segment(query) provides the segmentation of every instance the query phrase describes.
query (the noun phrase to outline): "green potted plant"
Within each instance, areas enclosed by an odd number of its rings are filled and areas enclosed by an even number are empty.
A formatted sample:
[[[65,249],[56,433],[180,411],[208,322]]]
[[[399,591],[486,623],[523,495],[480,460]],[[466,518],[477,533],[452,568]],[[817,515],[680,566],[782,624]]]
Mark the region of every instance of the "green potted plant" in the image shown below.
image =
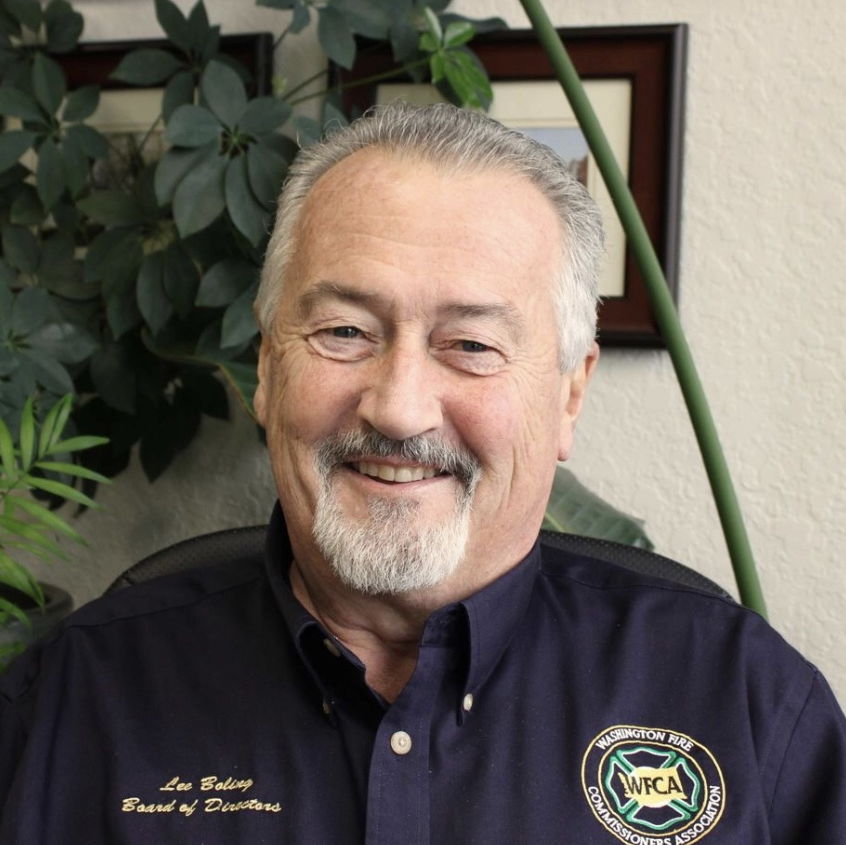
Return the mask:
[[[109,482],[104,477],[73,462],[73,456],[81,451],[103,444],[104,438],[85,436],[65,437],[73,397],[68,393],[45,413],[42,423],[37,422],[32,400],[27,400],[22,411],[18,430],[14,436],[4,421],[0,418],[0,670],[28,641],[44,632],[72,607],[69,593],[52,585],[40,583],[23,561],[24,557],[35,558],[51,563],[67,559],[59,538],[83,544],[83,537],[50,507],[66,501],[85,507],[97,507],[92,500],[69,483],[72,478],[83,478],[99,483]],[[49,497],[49,501],[38,501],[33,494]]]

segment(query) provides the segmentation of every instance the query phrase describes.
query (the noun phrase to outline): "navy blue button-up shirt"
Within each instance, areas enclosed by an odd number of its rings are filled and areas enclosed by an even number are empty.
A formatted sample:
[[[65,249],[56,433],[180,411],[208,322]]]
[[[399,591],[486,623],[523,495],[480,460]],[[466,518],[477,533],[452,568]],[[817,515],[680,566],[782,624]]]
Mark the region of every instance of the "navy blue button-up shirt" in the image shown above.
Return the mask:
[[[829,845],[846,842],[846,726],[824,679],[757,616],[723,599],[538,545],[508,574],[467,600],[438,610],[426,623],[414,676],[390,705],[366,686],[363,665],[300,606],[286,582],[291,553],[278,510],[270,529],[266,565],[248,561],[161,579],[107,597],[81,609],[0,679],[0,841],[4,845],[261,845],[268,842],[307,845],[499,845],[690,845]]]

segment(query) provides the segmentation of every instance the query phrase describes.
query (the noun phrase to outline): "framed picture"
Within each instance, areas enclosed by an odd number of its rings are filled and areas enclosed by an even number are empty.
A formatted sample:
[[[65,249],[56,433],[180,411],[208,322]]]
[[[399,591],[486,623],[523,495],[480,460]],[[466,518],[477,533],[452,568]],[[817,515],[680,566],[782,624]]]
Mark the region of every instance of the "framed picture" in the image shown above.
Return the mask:
[[[146,39],[82,43],[70,53],[54,56],[67,74],[69,87],[74,88],[96,83],[104,90],[128,90],[126,84],[110,78],[110,74],[114,71],[123,57],[130,51],[141,48],[173,49],[173,45],[167,39]],[[253,88],[250,95],[269,93],[272,68],[272,50],[273,40],[270,33],[251,33],[220,37],[220,52],[239,63],[251,74]]]
[[[162,88],[140,88],[109,78],[122,59],[130,51],[141,48],[173,49],[172,44],[164,39],[82,43],[75,51],[55,57],[67,75],[69,89],[97,83],[101,89],[99,107],[87,123],[95,127],[107,137],[110,147],[109,160],[95,164],[94,178],[103,188],[120,179],[132,156],[142,155],[147,159],[160,157],[164,150],[163,127],[157,122],[161,109]],[[249,79],[248,92],[251,96],[269,93],[271,89],[273,40],[270,33],[252,33],[220,37],[220,52],[246,69]]]
[[[559,30],[628,182],[661,262],[674,298],[677,294],[685,64],[687,28],[684,24]],[[600,283],[599,339],[604,346],[663,347],[645,287],[604,184],[576,120],[548,60],[532,31],[511,30],[479,36],[470,45],[488,72],[495,92],[491,115],[549,145],[568,161],[573,172],[583,181],[602,208],[608,232],[609,248]],[[400,97],[421,103],[439,97],[431,86],[417,85],[400,75],[385,81],[386,74],[396,67],[388,47],[361,48],[354,70],[333,69],[346,108],[361,112],[371,105]]]

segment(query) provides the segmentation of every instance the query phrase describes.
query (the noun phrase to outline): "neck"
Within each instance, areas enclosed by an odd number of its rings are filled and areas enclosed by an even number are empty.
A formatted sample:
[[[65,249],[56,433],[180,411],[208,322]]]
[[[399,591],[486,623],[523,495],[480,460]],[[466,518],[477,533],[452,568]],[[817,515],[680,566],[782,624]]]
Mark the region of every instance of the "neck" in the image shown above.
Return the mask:
[[[373,596],[357,593],[343,586],[336,578],[320,579],[295,560],[290,571],[290,580],[293,592],[302,605],[334,636],[359,658],[366,668],[366,682],[387,701],[394,701],[414,673],[424,625],[433,611],[451,600],[433,596]]]

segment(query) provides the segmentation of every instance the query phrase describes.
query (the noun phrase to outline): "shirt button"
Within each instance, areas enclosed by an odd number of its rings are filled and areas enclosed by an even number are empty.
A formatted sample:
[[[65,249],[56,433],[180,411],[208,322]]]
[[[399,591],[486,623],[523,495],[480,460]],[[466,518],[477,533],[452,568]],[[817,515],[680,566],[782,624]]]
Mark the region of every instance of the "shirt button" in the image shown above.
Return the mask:
[[[332,640],[328,638],[324,638],[323,643],[326,649],[335,657],[340,657],[341,653],[338,647]]]
[[[474,701],[473,693],[468,693],[464,696],[463,703],[463,709],[468,712],[472,709]]]
[[[390,744],[393,751],[398,755],[404,755],[410,752],[412,745],[412,740],[409,734],[404,731],[397,731],[390,737]]]

